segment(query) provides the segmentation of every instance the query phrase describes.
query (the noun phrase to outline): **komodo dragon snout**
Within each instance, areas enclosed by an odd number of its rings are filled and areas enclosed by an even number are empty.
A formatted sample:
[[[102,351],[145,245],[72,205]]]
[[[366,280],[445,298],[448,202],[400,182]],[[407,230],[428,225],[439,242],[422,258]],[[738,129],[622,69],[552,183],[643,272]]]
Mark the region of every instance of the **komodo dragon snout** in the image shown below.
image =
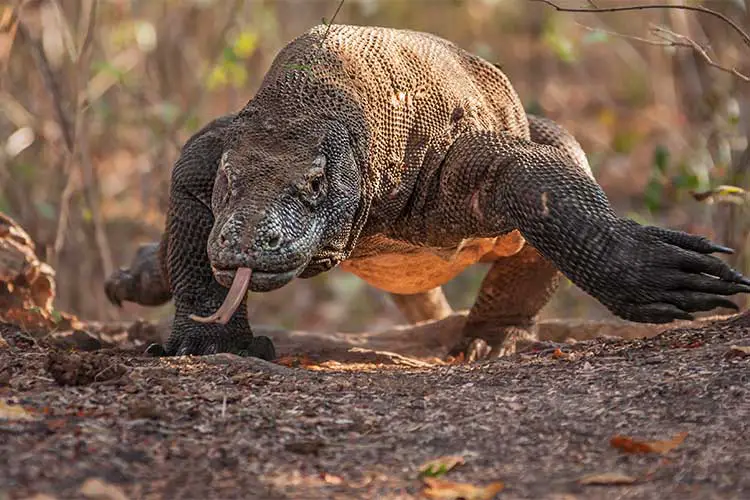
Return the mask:
[[[251,291],[268,291],[281,287],[299,275],[310,276],[329,269],[346,257],[344,251],[360,200],[361,175],[355,163],[346,129],[337,122],[322,120],[285,121],[282,125],[255,117],[252,121],[245,121],[240,117],[229,136],[238,138],[228,142],[222,155],[212,194],[212,208],[214,223],[207,244],[208,255],[215,278],[226,287],[230,287],[238,269],[247,268],[253,270],[247,285]]]

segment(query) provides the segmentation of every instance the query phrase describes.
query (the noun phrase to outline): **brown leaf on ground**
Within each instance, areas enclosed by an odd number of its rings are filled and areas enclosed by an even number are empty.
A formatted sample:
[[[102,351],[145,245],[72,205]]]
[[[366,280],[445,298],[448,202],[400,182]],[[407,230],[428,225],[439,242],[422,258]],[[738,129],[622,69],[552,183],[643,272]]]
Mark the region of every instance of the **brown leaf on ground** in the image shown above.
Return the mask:
[[[675,435],[671,440],[651,441],[642,441],[626,436],[614,436],[610,441],[611,446],[619,449],[627,453],[656,453],[665,454],[680,445],[689,433],[683,432]]]
[[[431,477],[436,477],[444,474],[456,467],[465,463],[464,457],[456,455],[448,455],[426,462],[419,467],[419,472],[420,476]]]
[[[732,354],[738,354],[742,356],[750,356],[750,346],[731,345],[730,348]]]
[[[579,484],[584,485],[619,485],[632,484],[636,482],[638,478],[617,472],[607,472],[605,473],[600,473],[587,475],[578,480]]]
[[[34,415],[19,405],[8,404],[4,401],[0,400],[0,420],[18,421],[25,420],[25,421],[38,419]]]
[[[290,355],[281,357],[273,361],[274,363],[291,368],[304,367],[308,367],[314,364],[306,355]]]
[[[426,477],[423,480],[426,486],[422,493],[428,498],[439,500],[490,500],[495,498],[496,494],[502,490],[505,485],[501,482],[494,482],[481,487],[466,483],[461,483],[434,478]]]
[[[445,361],[446,364],[455,365],[459,365],[464,363],[465,361],[465,355],[463,352],[459,352],[457,356],[447,356],[446,360]]]
[[[558,359],[566,359],[570,357],[571,356],[567,353],[563,352],[560,348],[556,348],[552,354],[552,357]]]
[[[84,482],[80,489],[80,493],[86,498],[96,500],[129,500],[121,488],[97,478],[90,478]]]
[[[325,483],[333,485],[339,485],[343,483],[343,479],[341,477],[334,475],[326,473],[322,473],[321,478]]]

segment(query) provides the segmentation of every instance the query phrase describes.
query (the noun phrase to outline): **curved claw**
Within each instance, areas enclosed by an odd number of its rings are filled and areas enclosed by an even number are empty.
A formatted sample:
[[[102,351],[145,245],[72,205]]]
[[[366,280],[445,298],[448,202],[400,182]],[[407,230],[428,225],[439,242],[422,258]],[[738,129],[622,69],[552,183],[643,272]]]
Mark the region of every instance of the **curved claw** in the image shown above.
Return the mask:
[[[160,344],[156,343],[151,343],[145,351],[145,355],[152,357],[163,357],[167,355],[164,346]]]
[[[738,309],[736,304],[724,297],[738,293],[750,293],[750,279],[730,267],[726,262],[710,253],[732,253],[732,249],[713,243],[705,237],[651,226],[645,227],[628,221],[623,229],[628,233],[628,239],[620,239],[614,244],[622,246],[610,253],[626,257],[627,261],[635,263],[617,275],[618,279],[612,280],[603,291],[603,302],[617,315],[628,320],[651,323],[667,323],[678,319],[693,320],[693,313],[720,308]],[[622,262],[607,262],[606,265],[622,266]]]
[[[734,249],[724,246],[712,243],[710,249],[713,254],[713,252],[720,253],[729,254],[733,254],[735,253]]]

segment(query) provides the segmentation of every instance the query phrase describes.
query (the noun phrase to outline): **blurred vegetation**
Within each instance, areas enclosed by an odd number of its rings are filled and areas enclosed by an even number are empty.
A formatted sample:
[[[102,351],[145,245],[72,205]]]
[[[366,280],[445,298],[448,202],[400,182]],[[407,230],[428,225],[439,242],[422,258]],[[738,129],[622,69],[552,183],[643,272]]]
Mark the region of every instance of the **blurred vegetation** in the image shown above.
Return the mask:
[[[170,309],[149,310],[130,305],[120,312],[105,302],[101,281],[115,266],[128,264],[138,244],[157,239],[163,227],[170,171],[182,143],[203,124],[217,116],[237,110],[252,97],[275,54],[285,43],[334,12],[339,0],[21,0],[0,6],[0,208],[24,226],[58,274],[58,308],[89,318],[163,317]],[[735,264],[748,272],[747,218],[742,207],[701,204],[690,196],[691,190],[704,191],[723,183],[749,188],[750,85],[727,73],[711,67],[692,49],[648,44],[622,35],[646,36],[651,23],[711,45],[710,54],[721,64],[747,71],[750,49],[718,19],[678,10],[655,10],[607,14],[562,14],[542,4],[523,0],[347,0],[335,22],[408,28],[436,33],[500,65],[510,77],[529,110],[552,117],[570,129],[585,147],[596,175],[619,212],[640,220],[704,234],[744,251],[733,257]],[[387,297],[350,275],[336,270],[311,280],[299,280],[281,290],[253,297],[255,321],[309,329],[344,329],[375,328],[402,321]],[[547,316],[603,317],[607,314],[600,305],[569,284],[543,313]],[[445,288],[454,307],[469,307],[485,270],[478,266]],[[702,2],[736,20],[743,27],[750,25],[749,6],[742,0]],[[561,0],[560,4],[582,7],[591,3]],[[631,3],[597,0],[599,7]]]

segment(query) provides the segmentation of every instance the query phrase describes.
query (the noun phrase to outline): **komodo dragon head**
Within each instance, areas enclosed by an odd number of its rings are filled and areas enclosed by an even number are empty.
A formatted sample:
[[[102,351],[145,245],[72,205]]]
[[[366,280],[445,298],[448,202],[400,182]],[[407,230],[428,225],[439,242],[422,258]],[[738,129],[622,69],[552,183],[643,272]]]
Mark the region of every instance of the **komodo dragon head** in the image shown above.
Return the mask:
[[[269,291],[283,286],[298,276],[309,277],[332,268],[346,257],[347,247],[361,197],[361,173],[355,161],[348,132],[344,125],[333,120],[316,117],[259,119],[257,115],[249,119],[240,115],[228,132],[228,138],[217,173],[212,196],[214,224],[208,240],[208,254],[216,280],[225,286],[230,286],[239,269],[252,270],[242,273],[248,283],[242,285],[253,291]]]

